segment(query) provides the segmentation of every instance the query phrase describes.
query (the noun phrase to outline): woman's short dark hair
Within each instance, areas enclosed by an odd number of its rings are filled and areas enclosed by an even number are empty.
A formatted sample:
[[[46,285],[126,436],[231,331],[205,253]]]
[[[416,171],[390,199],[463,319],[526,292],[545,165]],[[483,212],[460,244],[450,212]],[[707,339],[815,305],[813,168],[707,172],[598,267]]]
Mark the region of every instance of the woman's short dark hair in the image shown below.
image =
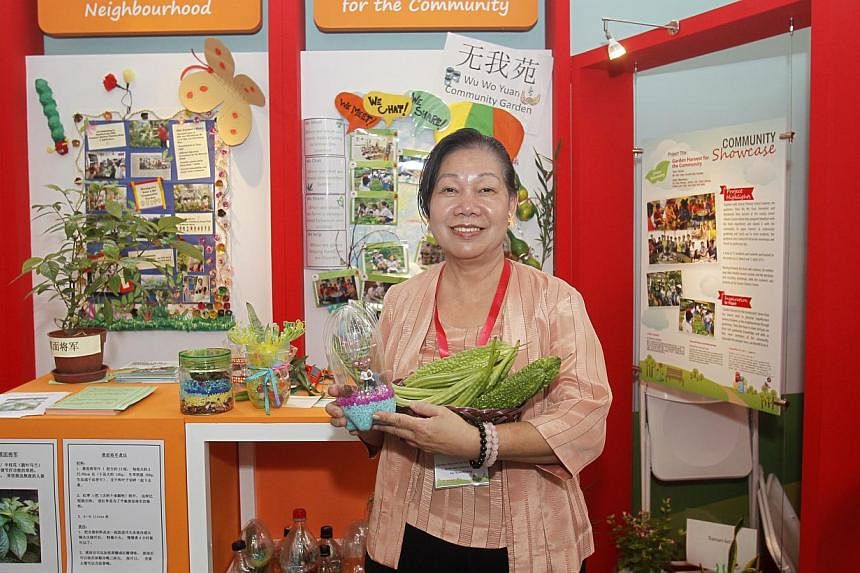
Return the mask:
[[[484,149],[491,152],[495,155],[502,167],[503,180],[511,196],[515,196],[518,190],[517,177],[511,160],[505,147],[494,137],[485,135],[473,128],[462,128],[448,135],[437,143],[427,158],[419,181],[418,198],[418,206],[420,213],[429,220],[430,203],[441,165],[444,160],[450,153],[463,149]]]

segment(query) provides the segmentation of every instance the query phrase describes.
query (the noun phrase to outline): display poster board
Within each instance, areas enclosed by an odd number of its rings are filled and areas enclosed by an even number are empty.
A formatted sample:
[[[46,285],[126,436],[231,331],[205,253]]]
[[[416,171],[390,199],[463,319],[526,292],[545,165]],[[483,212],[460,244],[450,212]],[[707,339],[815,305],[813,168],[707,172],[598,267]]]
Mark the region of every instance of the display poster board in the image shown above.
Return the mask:
[[[154,217],[179,211],[189,219],[186,236],[204,249],[205,261],[187,260],[166,251],[165,256],[175,257],[177,276],[185,279],[178,291],[181,299],[170,307],[178,313],[217,312],[229,305],[237,322],[246,322],[245,301],[251,301],[261,317],[271,317],[270,204],[268,107],[251,106],[253,131],[241,145],[219,149],[211,142],[211,121],[182,114],[178,91],[182,71],[195,61],[190,49],[202,50],[202,40],[189,37],[188,53],[51,56],[27,57],[28,160],[31,204],[54,202],[57,194],[45,185],[72,186],[76,175],[87,183],[96,210],[120,192],[145,215]],[[160,330],[156,336],[149,332],[123,331],[109,333],[105,349],[105,363],[115,367],[134,361],[175,361],[179,350],[198,347],[222,347],[226,342],[224,330]],[[46,295],[34,299],[34,343],[37,372],[49,372],[54,366],[45,334],[56,328],[55,318],[63,315],[62,305]],[[69,154],[47,153],[55,144],[40,99],[33,86],[37,78],[48,81],[69,145]],[[268,94],[268,63],[266,53],[234,53],[236,70],[253,78],[264,92]],[[107,92],[103,83],[106,75],[122,76],[125,68],[134,72],[132,114],[122,122],[123,92],[118,88]],[[102,178],[101,159],[92,165],[99,171],[89,178],[86,171],[88,154],[121,154],[126,167]],[[34,256],[56,249],[55,237],[44,232],[46,220],[31,221],[31,245]],[[222,285],[229,288],[229,301],[217,301],[211,293]],[[221,181],[229,181],[229,196],[218,187]],[[229,225],[228,234],[221,226],[223,221]],[[107,120],[105,110],[114,110]],[[229,216],[220,216],[222,206]],[[161,147],[165,134],[167,149]],[[75,122],[78,113],[84,120]]]
[[[782,395],[784,338],[786,191],[787,143],[779,138],[785,124],[783,118],[675,135],[643,142],[642,181],[641,277],[640,379],[775,414],[781,411],[774,401]]]
[[[64,441],[66,539],[70,573],[114,572],[119,573],[164,573],[167,569],[167,549],[164,488],[164,443],[160,440],[91,440],[72,439]]]
[[[58,573],[61,569],[61,549],[59,543],[57,452],[57,440],[37,439],[8,439],[0,442],[0,510],[4,516],[16,516],[6,520],[4,527],[6,543],[0,545],[0,571],[11,573]]]
[[[302,54],[302,108],[304,148],[305,290],[306,346],[310,363],[326,364],[321,332],[329,312],[350,299],[361,299],[378,309],[387,289],[443,259],[416,207],[418,184],[426,156],[439,138],[456,128],[480,126],[505,140],[529,203],[540,188],[539,173],[535,165],[536,153],[551,159],[553,147],[551,113],[537,113],[541,108],[551,109],[551,56],[546,50],[513,50],[451,34],[454,40],[472,42],[472,59],[449,41],[448,50],[394,51],[306,52]],[[537,217],[528,217],[531,206],[526,204],[511,230],[525,244],[522,260],[540,258],[542,250]],[[504,79],[502,72],[513,76],[517,64],[526,75],[525,63],[536,68],[543,67],[531,94],[517,87],[525,78]],[[543,270],[552,273],[551,255],[544,258]],[[514,111],[525,117],[527,108],[535,111],[527,121],[520,121]],[[501,100],[520,106],[510,110],[499,107]],[[498,67],[502,59],[511,65],[503,70]],[[521,104],[521,96],[533,103]]]

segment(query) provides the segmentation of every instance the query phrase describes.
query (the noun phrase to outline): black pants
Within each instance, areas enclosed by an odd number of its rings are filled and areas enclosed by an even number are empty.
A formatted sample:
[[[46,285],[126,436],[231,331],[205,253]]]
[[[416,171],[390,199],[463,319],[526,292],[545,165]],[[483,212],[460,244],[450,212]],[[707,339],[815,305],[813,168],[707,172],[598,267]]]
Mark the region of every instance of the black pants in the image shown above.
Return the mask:
[[[447,542],[406,524],[398,568],[393,569],[375,562],[367,555],[365,569],[366,573],[483,573],[508,573],[507,549],[486,549],[466,547]]]

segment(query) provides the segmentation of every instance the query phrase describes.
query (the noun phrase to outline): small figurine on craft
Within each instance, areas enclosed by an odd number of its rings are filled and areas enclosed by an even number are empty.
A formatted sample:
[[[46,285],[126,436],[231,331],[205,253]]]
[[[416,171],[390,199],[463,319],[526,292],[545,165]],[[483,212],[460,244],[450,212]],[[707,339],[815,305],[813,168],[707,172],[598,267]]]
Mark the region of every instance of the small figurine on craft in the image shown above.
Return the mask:
[[[382,366],[384,362],[382,346],[375,314],[360,301],[350,300],[331,314],[326,322],[324,336],[328,361],[337,382],[344,387],[336,403],[342,408],[347,419],[347,430],[369,431],[373,423],[372,415],[377,411],[395,411],[394,393],[383,378]]]
[[[247,75],[241,74],[234,76],[235,64],[231,53],[224,43],[214,38],[207,38],[204,45],[204,50],[207,66],[192,65],[182,71],[179,89],[179,99],[183,106],[190,111],[197,113],[210,112],[220,105],[216,120],[219,135],[225,143],[232,146],[241,144],[251,132],[251,104],[262,107],[265,103],[265,97],[257,84]],[[203,70],[192,73],[187,73],[194,68]]]

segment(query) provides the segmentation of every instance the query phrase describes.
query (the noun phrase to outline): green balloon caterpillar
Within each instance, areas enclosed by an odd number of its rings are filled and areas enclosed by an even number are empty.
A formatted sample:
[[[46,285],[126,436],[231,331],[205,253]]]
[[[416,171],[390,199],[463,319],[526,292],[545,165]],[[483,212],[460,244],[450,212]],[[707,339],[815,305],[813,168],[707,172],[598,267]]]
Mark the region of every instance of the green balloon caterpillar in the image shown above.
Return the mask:
[[[47,119],[52,138],[55,143],[55,149],[59,155],[64,155],[68,153],[68,143],[65,136],[64,129],[57,110],[57,105],[53,97],[53,93],[47,81],[43,79],[35,79],[35,88],[43,108],[43,112]]]

